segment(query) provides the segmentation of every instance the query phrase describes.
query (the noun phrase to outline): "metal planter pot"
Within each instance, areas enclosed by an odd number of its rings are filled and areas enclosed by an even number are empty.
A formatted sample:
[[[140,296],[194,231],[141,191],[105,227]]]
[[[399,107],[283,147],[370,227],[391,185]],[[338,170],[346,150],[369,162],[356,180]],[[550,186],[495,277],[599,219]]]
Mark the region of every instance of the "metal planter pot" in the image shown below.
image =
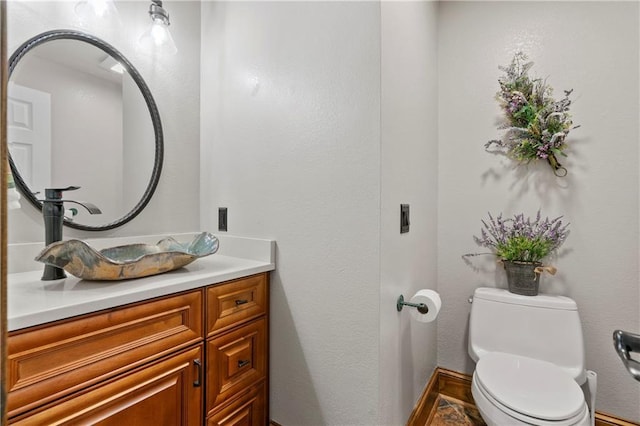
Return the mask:
[[[536,267],[541,267],[543,263],[537,262],[507,261],[502,260],[507,275],[508,289],[511,293],[528,296],[533,296],[538,295],[539,289],[539,285],[540,273],[535,271]]]

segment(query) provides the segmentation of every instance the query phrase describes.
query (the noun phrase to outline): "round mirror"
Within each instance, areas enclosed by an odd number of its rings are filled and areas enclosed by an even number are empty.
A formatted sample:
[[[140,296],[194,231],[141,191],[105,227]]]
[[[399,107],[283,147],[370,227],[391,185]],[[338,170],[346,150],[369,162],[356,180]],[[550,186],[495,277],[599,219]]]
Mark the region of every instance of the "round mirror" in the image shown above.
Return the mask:
[[[64,199],[95,204],[103,213],[93,215],[78,205],[69,204],[64,224],[79,230],[100,231],[116,228],[130,221],[142,211],[152,197],[159,180],[163,158],[163,137],[159,113],[150,91],[140,74],[124,56],[109,44],[93,36],[73,30],[54,30],[33,37],[18,48],[9,60],[8,109],[8,139],[10,165],[16,185],[26,200],[41,211],[44,189],[77,186],[81,189],[62,195]]]

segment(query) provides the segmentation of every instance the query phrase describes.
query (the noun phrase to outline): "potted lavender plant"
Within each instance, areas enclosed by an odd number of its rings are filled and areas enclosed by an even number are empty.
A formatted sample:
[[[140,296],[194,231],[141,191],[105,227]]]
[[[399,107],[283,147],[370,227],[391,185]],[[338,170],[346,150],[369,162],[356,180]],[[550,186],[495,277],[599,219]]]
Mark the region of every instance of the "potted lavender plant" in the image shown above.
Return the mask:
[[[546,271],[555,275],[555,268],[543,265],[542,260],[560,247],[568,235],[568,223],[563,225],[562,216],[554,219],[542,218],[539,210],[534,221],[522,214],[518,214],[504,220],[501,214],[494,218],[489,212],[489,221],[482,220],[483,226],[480,237],[474,236],[474,241],[479,245],[491,249],[502,262],[506,271],[509,291],[513,293],[531,296],[538,295],[540,273]]]

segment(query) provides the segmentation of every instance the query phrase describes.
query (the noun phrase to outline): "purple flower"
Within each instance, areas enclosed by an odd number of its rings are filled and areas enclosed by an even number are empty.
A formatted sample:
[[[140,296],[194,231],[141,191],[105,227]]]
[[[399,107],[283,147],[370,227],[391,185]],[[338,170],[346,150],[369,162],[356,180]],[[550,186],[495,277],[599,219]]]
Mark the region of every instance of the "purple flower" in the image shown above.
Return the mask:
[[[568,228],[569,224],[562,224],[562,216],[552,219],[547,218],[542,219],[540,211],[538,211],[534,220],[525,216],[521,213],[507,219],[503,219],[501,214],[495,218],[488,212],[489,221],[482,220],[483,227],[479,237],[473,236],[474,241],[479,245],[493,249],[499,257],[506,257],[529,261],[537,261],[559,248],[566,239],[569,233]]]

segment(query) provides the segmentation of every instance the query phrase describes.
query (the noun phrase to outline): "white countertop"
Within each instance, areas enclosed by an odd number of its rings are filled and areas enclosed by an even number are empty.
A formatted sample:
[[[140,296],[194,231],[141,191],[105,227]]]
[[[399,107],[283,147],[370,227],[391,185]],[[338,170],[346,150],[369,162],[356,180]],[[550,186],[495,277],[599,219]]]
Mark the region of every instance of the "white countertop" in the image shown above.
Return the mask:
[[[14,273],[8,275],[8,330],[11,331],[75,316],[197,288],[275,269],[275,241],[261,240],[216,235],[220,241],[220,249],[218,253],[198,260],[182,268],[162,274],[139,279],[107,282],[87,281],[71,276],[61,280],[51,281],[41,281],[42,270]]]

